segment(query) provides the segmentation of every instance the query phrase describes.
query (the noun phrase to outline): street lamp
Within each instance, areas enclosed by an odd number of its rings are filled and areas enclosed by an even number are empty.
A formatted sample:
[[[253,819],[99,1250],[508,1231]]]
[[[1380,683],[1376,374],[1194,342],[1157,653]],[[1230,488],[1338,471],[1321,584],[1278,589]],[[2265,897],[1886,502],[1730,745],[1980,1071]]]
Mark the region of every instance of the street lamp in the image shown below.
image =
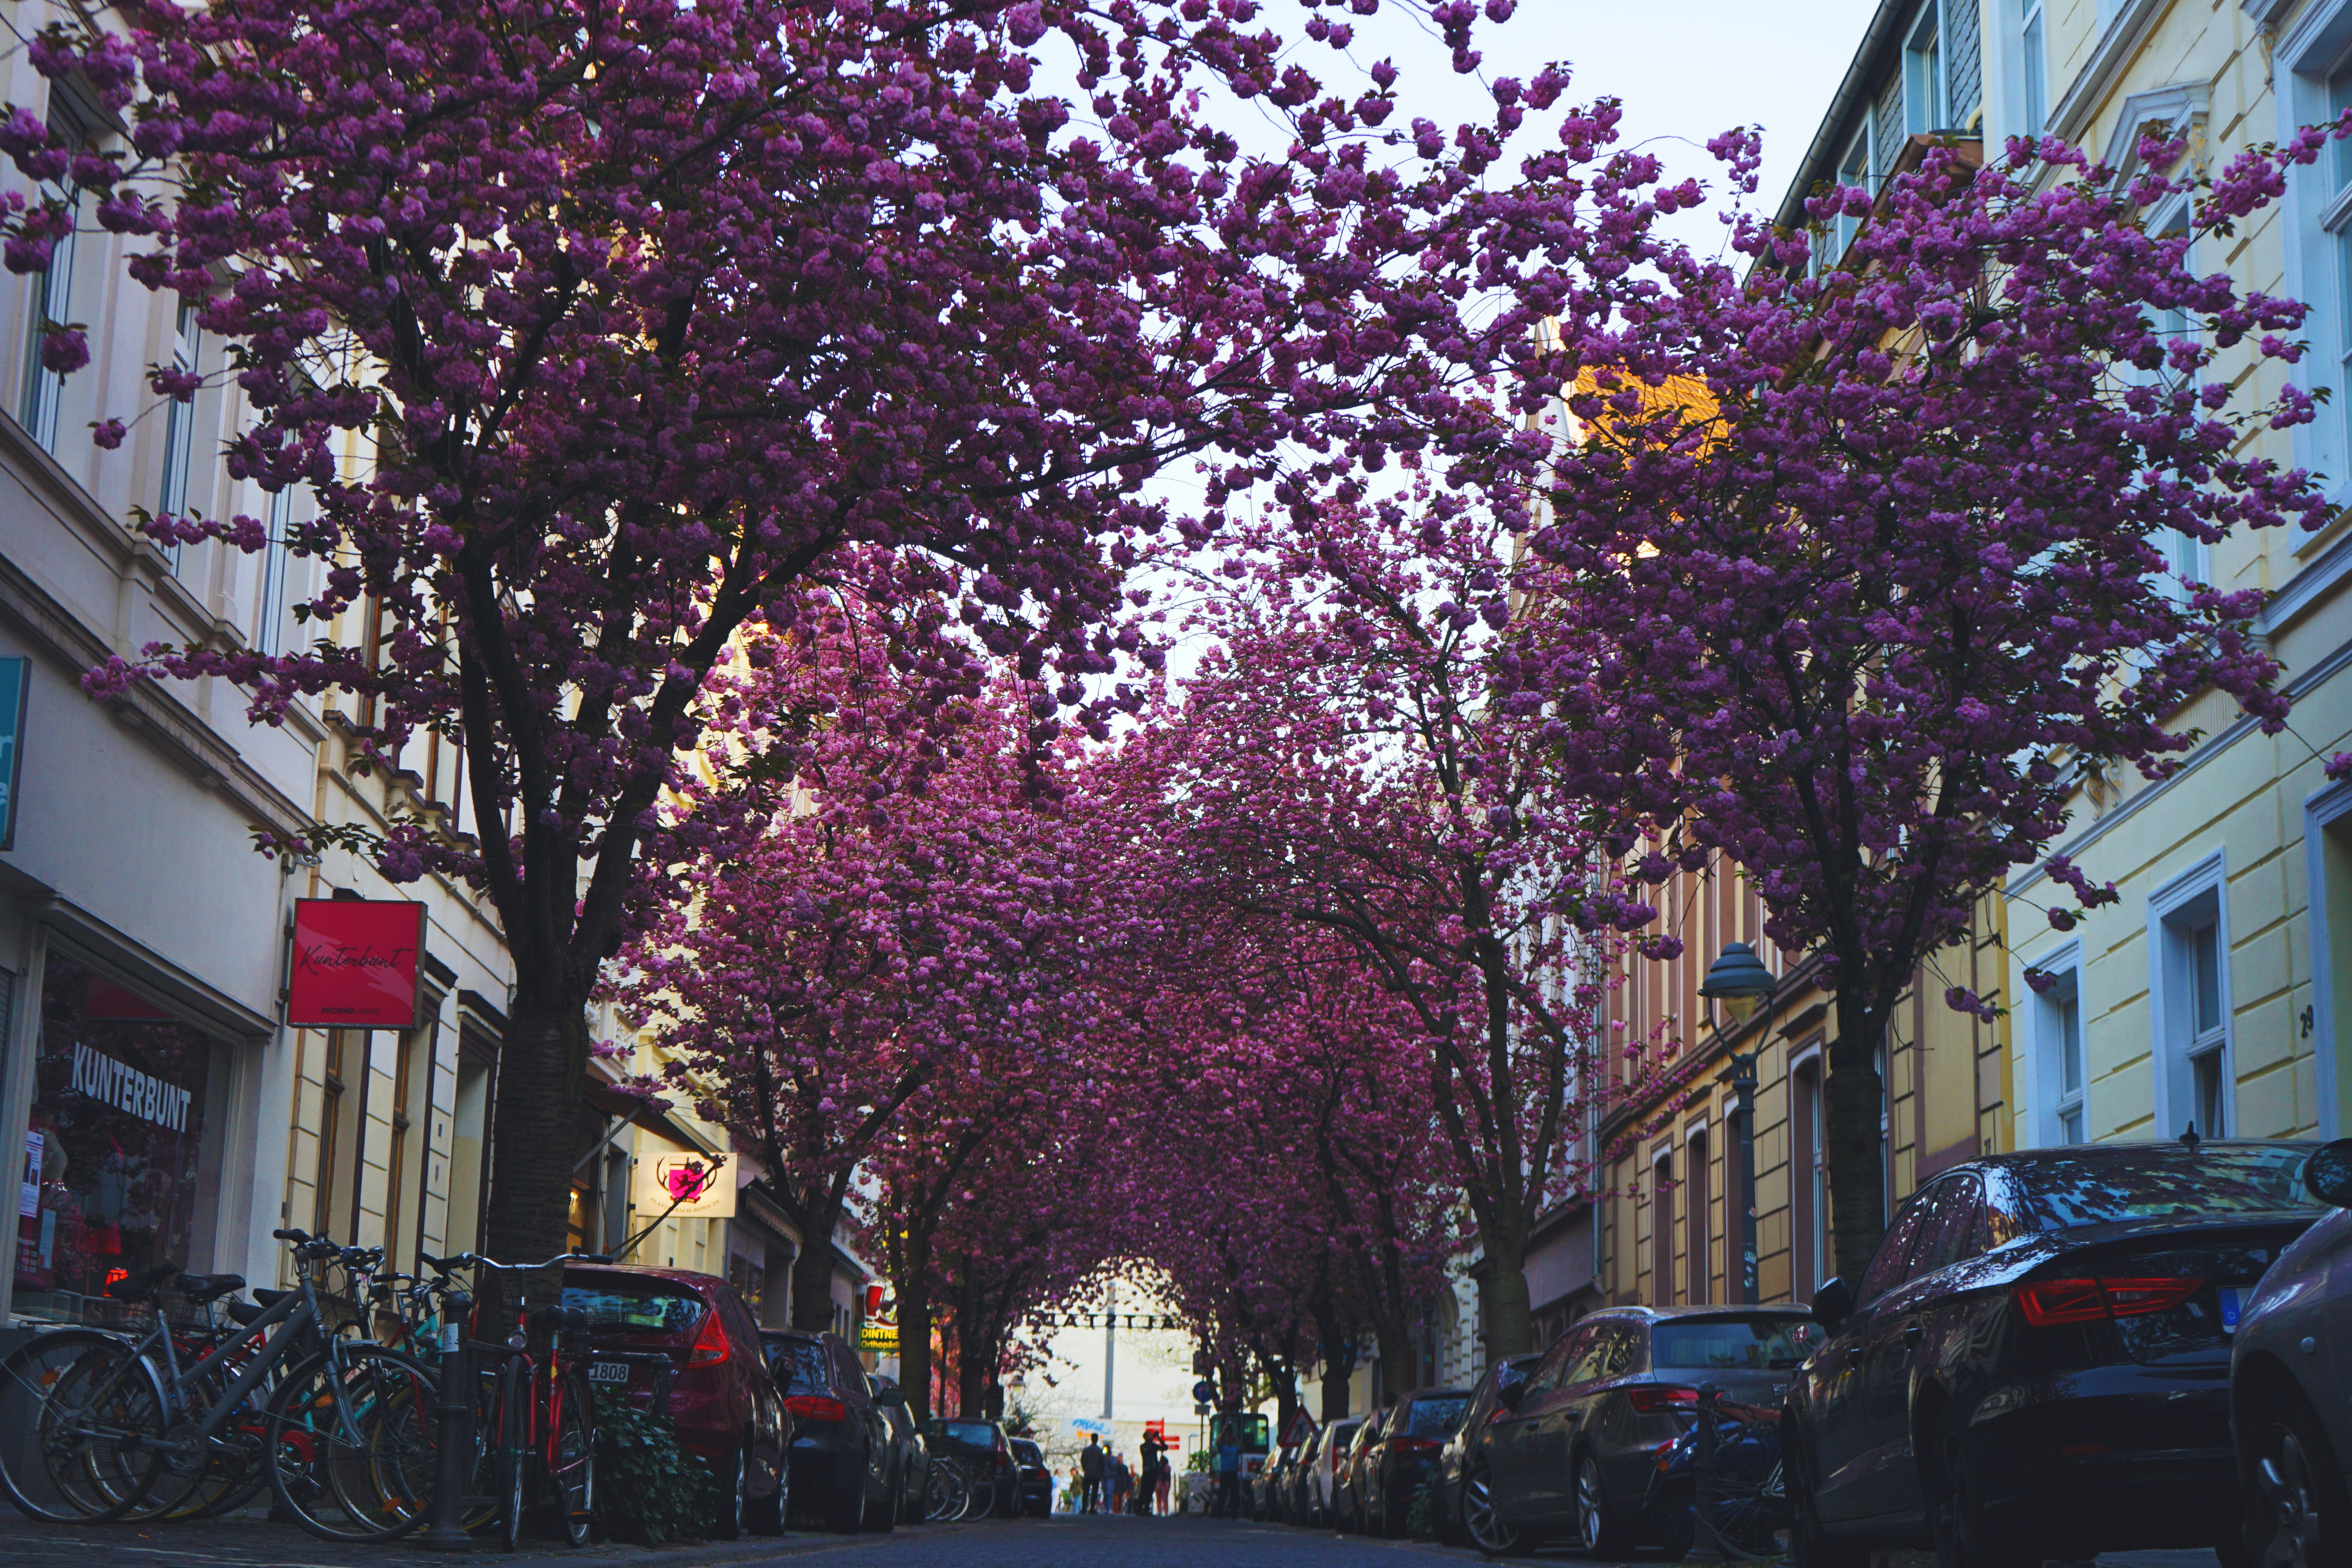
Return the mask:
[[[1767,1017],[1758,1041],[1769,1030],[1769,1005],[1776,1000],[1777,980],[1748,943],[1735,942],[1727,943],[1710,966],[1699,993],[1706,1004],[1709,1026],[1720,1037],[1724,1026],[1716,1016],[1718,1004],[1735,1031],[1743,1026],[1763,1007]],[[1754,1202],[1755,1163],[1753,1135],[1754,1094],[1757,1085],[1755,1050],[1730,1054],[1728,1082],[1735,1091],[1734,1120],[1738,1147],[1741,1202],[1741,1305],[1755,1305],[1759,1299],[1757,1218]]]

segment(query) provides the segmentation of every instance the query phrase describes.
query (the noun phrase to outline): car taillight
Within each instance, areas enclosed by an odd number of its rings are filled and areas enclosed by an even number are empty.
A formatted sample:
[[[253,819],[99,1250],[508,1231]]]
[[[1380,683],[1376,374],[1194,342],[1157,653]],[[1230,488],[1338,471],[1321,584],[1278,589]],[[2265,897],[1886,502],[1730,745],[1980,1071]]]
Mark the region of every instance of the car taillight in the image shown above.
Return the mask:
[[[803,1394],[789,1396],[783,1402],[787,1410],[797,1419],[822,1421],[845,1421],[847,1417],[847,1408],[843,1401],[829,1396]]]
[[[2182,1305],[2204,1286],[2201,1279],[2158,1278],[2075,1279],[2039,1280],[2017,1287],[2015,1297],[2026,1321],[2032,1326],[2046,1327],[2162,1312]]]
[[[1634,1387],[1627,1391],[1629,1403],[1637,1414],[1653,1415],[1664,1411],[1685,1409],[1696,1410],[1698,1397],[1696,1389],[1691,1387],[1650,1385]]]
[[[1394,1448],[1401,1452],[1425,1452],[1433,1451],[1441,1446],[1436,1440],[1423,1437],[1402,1437],[1392,1440]]]
[[[690,1368],[715,1365],[726,1361],[730,1353],[730,1345],[724,1330],[716,1313],[706,1314],[692,1347],[688,1364]]]

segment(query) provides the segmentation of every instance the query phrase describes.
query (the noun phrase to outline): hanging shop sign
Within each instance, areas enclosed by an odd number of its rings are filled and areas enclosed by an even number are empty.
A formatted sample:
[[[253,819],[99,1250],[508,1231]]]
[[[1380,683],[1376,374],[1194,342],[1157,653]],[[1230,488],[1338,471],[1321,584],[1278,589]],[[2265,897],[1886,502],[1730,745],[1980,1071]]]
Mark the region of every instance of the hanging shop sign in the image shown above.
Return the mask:
[[[425,906],[414,900],[297,900],[290,968],[288,1023],[292,1026],[404,1030],[418,1025],[418,972],[425,942]]]
[[[0,658],[0,851],[13,848],[31,659],[22,657]]]
[[[663,1218],[731,1218],[736,1213],[737,1184],[724,1156],[709,1154],[659,1142],[648,1135],[641,1144],[635,1166],[633,1202],[636,1224],[646,1225]]]
[[[899,1350],[899,1331],[895,1323],[867,1322],[859,1328],[858,1349],[882,1355],[896,1355]]]

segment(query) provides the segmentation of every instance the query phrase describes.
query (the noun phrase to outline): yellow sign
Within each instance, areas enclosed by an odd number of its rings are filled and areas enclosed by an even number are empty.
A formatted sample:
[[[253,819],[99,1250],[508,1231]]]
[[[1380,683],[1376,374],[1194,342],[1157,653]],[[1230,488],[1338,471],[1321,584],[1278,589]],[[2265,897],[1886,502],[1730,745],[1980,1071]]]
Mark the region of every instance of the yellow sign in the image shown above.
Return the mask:
[[[859,1349],[882,1354],[897,1354],[899,1349],[898,1331],[895,1324],[868,1322],[861,1326],[859,1332]]]

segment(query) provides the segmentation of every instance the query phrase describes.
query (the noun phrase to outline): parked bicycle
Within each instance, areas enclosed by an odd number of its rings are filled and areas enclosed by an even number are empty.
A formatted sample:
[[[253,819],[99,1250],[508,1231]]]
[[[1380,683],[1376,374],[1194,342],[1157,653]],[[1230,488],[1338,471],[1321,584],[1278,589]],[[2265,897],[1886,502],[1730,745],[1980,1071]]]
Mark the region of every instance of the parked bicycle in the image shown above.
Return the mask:
[[[176,1331],[159,1302],[145,1335],[70,1326],[38,1334],[0,1363],[0,1487],[21,1511],[49,1521],[100,1522],[131,1516],[163,1490],[152,1514],[182,1510],[201,1495],[207,1512],[252,1496],[255,1472],[264,1475],[279,1508],[305,1530],[328,1541],[380,1542],[400,1538],[422,1521],[433,1475],[434,1375],[418,1359],[389,1347],[347,1337],[321,1301],[345,1307],[382,1258],[381,1249],[348,1248],[295,1229],[277,1231],[295,1252],[294,1287],[229,1331]],[[207,1303],[243,1287],[236,1276],[186,1277],[169,1264],[110,1286],[114,1300],[145,1303],[177,1279],[181,1295]],[[343,1292],[321,1292],[312,1269],[342,1271]]]

